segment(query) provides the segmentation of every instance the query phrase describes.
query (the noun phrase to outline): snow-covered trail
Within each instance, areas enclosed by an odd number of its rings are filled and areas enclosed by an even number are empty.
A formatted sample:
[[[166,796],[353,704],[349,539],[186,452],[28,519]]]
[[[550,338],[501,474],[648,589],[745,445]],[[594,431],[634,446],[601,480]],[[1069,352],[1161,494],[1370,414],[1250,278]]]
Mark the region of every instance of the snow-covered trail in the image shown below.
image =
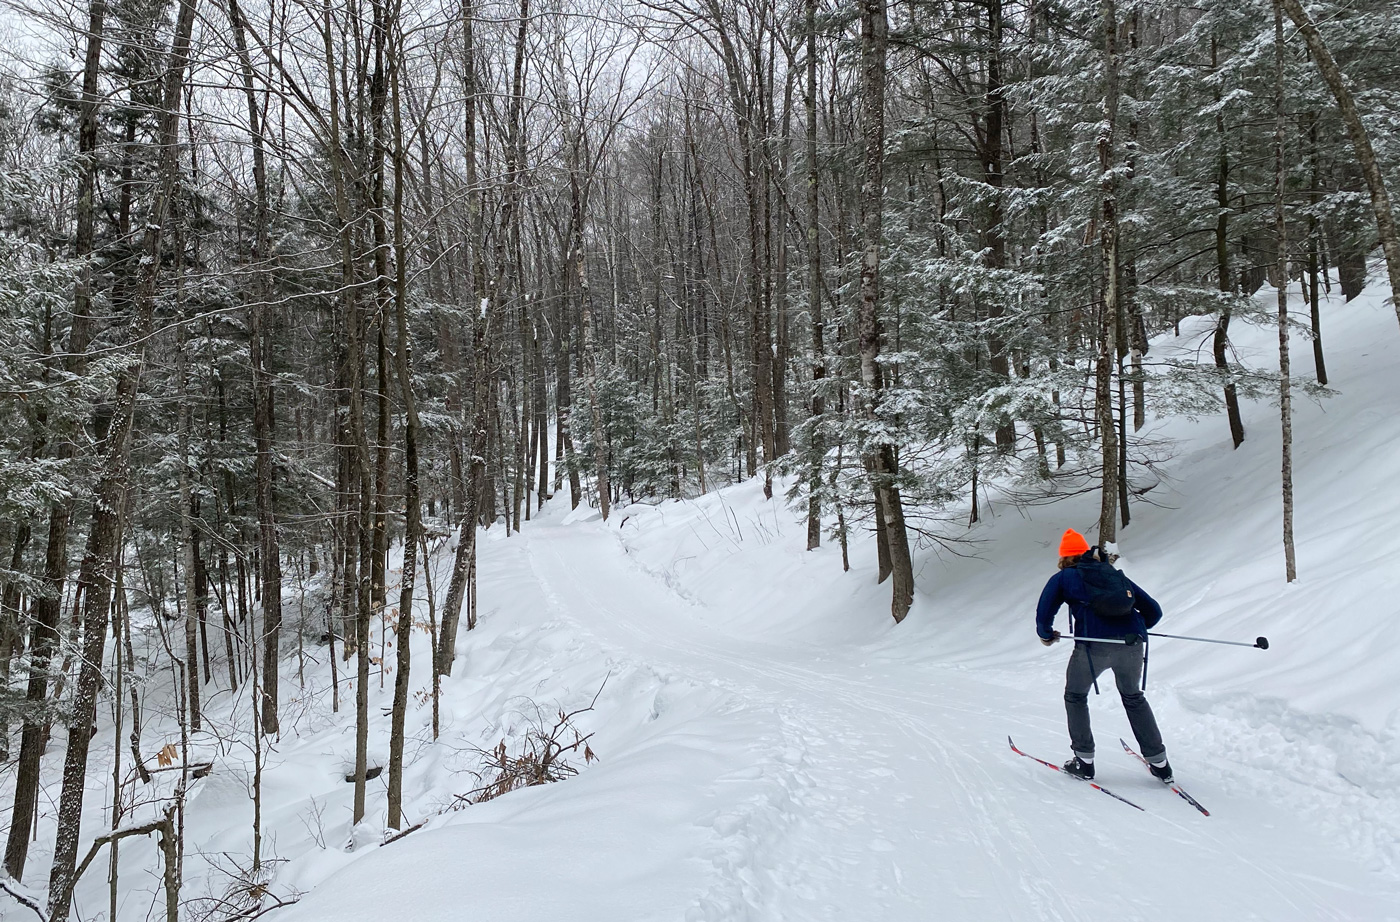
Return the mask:
[[[874,586],[873,541],[856,525],[847,574],[834,547],[806,554],[801,516],[750,481],[691,499],[617,507],[607,525],[558,496],[519,533],[490,528],[481,545],[480,625],[459,638],[457,668],[443,687],[444,735],[432,743],[421,707],[410,715],[416,755],[406,774],[406,802],[425,829],[378,849],[381,794],[374,789],[370,822],[349,830],[350,723],[322,712],[272,772],[288,794],[279,825],[277,890],[305,895],[276,922],[571,920],[578,922],[858,922],[1111,919],[1162,922],[1400,922],[1400,654],[1386,600],[1396,597],[1400,494],[1393,489],[1400,419],[1392,413],[1400,356],[1392,309],[1376,296],[1326,306],[1339,396],[1295,405],[1300,582],[1284,585],[1277,546],[1278,417],[1265,402],[1246,407],[1250,438],[1236,451],[1221,420],[1160,419],[1150,435],[1174,446],[1148,502],[1137,502],[1121,565],[1165,606],[1169,633],[1242,639],[1269,634],[1270,652],[1174,641],[1153,646],[1150,695],[1179,777],[1214,813],[1202,818],[1116,747],[1127,725],[1113,693],[1092,700],[1101,782],[1146,807],[1141,813],[1009,752],[1006,737],[1048,760],[1067,756],[1061,690],[1067,648],[1037,645],[1030,615],[1064,527],[1090,530],[1099,512],[1090,495],[1027,510],[990,497],[961,557],[922,550],[916,559],[917,602],[898,628],[888,619],[888,588]],[[465,810],[440,812],[474,784],[472,750],[520,739],[519,705],[575,709],[598,692],[597,709],[580,720],[601,759],[567,782],[524,789]],[[1194,360],[1212,319],[1192,318],[1153,344],[1156,354]],[[1278,344],[1274,327],[1231,329],[1235,347],[1266,367]],[[232,816],[210,818],[231,832],[203,837],[209,849],[235,849]],[[372,748],[382,753],[388,736],[387,711],[372,710]],[[326,837],[298,833],[326,816]],[[417,638],[414,663],[427,656],[426,638]]]
[[[767,753],[769,765],[786,765],[787,802],[773,803],[756,841],[751,821],[732,831],[738,863],[752,919],[1012,919],[1385,919],[1400,916],[1400,889],[1325,846],[1281,804],[1270,804],[1247,790],[1192,786],[1216,815],[1202,818],[1126,759],[1114,759],[1116,726],[1096,703],[1104,783],[1148,808],[1143,814],[1008,752],[1006,733],[1042,740],[1063,736],[1058,685],[1044,686],[1044,669],[1021,677],[992,669],[987,678],[963,668],[872,664],[862,649],[809,645],[738,633],[734,622],[683,597],[630,560],[622,543],[595,526],[536,524],[519,543],[554,614],[618,655],[722,690],[748,709],[773,714],[783,727],[782,750]]]
[[[1247,640],[1268,633],[1269,652],[1174,641],[1152,645],[1150,696],[1180,779],[1214,814],[1201,818],[1117,748],[1128,726],[1113,690],[1092,700],[1101,783],[1146,807],[1142,813],[1009,752],[1007,734],[1028,751],[1056,762],[1067,755],[1061,692],[1068,645],[1042,649],[1031,631],[1034,602],[1065,526],[1089,530],[1099,514],[1092,495],[1024,509],[991,495],[957,555],[924,548],[916,555],[917,601],[903,625],[890,621],[888,588],[874,585],[874,542],[853,522],[848,573],[835,546],[805,553],[802,516],[752,480],[693,498],[615,507],[608,524],[558,495],[520,532],[481,532],[479,626],[459,636],[455,669],[443,684],[441,737],[430,726],[426,598],[416,606],[405,811],[421,829],[384,847],[384,776],[370,785],[367,819],[352,828],[354,734],[347,676],[338,715],[327,703],[329,662],[308,643],[306,681],[263,772],[263,820],[272,894],[298,903],[275,912],[276,922],[487,922],[568,918],[577,922],[858,922],[1111,919],[1162,922],[1400,922],[1400,654],[1387,600],[1400,591],[1394,459],[1400,449],[1400,416],[1391,413],[1400,361],[1393,309],[1376,298],[1330,307],[1327,323],[1343,392],[1322,405],[1300,401],[1296,408],[1300,582],[1284,585],[1277,547],[1277,425],[1271,406],[1249,407],[1250,439],[1233,450],[1221,421],[1162,420],[1153,434],[1177,446],[1148,502],[1137,502],[1120,565],[1164,605],[1168,633]],[[217,767],[191,791],[186,894],[221,899],[250,841],[251,754],[203,740]],[[482,752],[519,745],[532,726],[597,701],[577,722],[600,758],[563,783],[526,788],[462,810],[461,796],[481,784]],[[119,919],[144,919],[157,899],[154,844],[139,840],[121,849],[127,891]],[[391,685],[370,688],[370,758],[380,765],[387,756]],[[249,711],[247,699],[211,694],[204,715],[229,740]],[[1208,332],[1209,318],[1190,319],[1153,349],[1190,356]],[[86,919],[106,905],[105,882],[93,873],[77,894]],[[1243,327],[1236,345],[1267,357],[1277,332]],[[428,558],[439,597],[452,559],[450,541]],[[110,778],[111,735],[103,725],[92,778]],[[110,794],[96,784],[86,829],[100,830]],[[30,865],[43,871],[53,827],[46,813]],[[169,720],[145,726],[152,747],[175,737]],[[287,659],[283,687],[301,690],[299,659]]]
[[[441,689],[441,736],[430,725],[426,585],[415,608],[404,810],[419,831],[384,846],[385,776],[371,783],[366,820],[352,826],[354,731],[351,676],[341,671],[341,711],[332,711],[327,653],[309,632],[282,664],[287,721],[266,750],[262,782],[263,853],[270,894],[294,903],[267,916],[277,922],[533,922],[806,922],[1117,920],[1164,922],[1400,922],[1400,645],[1393,643],[1400,554],[1395,459],[1400,456],[1400,344],[1393,309],[1374,291],[1353,302],[1324,304],[1336,396],[1294,404],[1299,582],[1284,584],[1278,543],[1278,420],[1267,402],[1245,407],[1249,438],[1235,450],[1220,418],[1155,420],[1148,436],[1172,447],[1122,538],[1122,567],[1164,605],[1168,633],[1247,640],[1267,633],[1269,652],[1165,640],[1152,646],[1150,694],[1179,778],[1214,814],[1201,818],[1116,747],[1127,723],[1113,691],[1092,700],[1100,782],[1147,808],[1141,813],[1009,752],[1006,738],[1051,761],[1067,756],[1061,690],[1068,645],[1042,649],[1032,635],[1032,609],[1065,526],[1091,531],[1099,512],[1092,494],[1022,508],[991,492],[976,527],[947,529],[966,554],[923,549],[915,556],[917,601],[902,626],[888,619],[889,588],[875,586],[873,541],[853,519],[850,573],[833,546],[805,553],[802,516],[751,480],[689,499],[616,507],[609,523],[558,495],[520,532],[482,531],[479,626],[458,636],[456,667]],[[191,915],[244,893],[253,819],[250,685],[209,689],[197,751],[215,766],[189,793],[184,890]],[[530,787],[463,809],[461,796],[482,783],[483,754],[594,700],[577,722],[600,758],[563,783]],[[150,840],[123,842],[120,920],[147,919],[160,899],[159,856]],[[105,829],[116,742],[104,707],[90,765],[84,833]],[[52,746],[26,883],[40,889],[49,860],[62,747]],[[163,670],[145,682],[143,737],[147,757],[178,737]],[[1156,355],[1198,361],[1214,320],[1201,316],[1153,342]],[[370,686],[370,759],[385,764],[393,681]],[[1235,350],[1266,369],[1278,349],[1274,326],[1231,328]],[[108,886],[94,871],[77,888],[79,916],[104,918]],[[453,552],[446,541],[427,560],[440,599]],[[284,610],[315,614],[325,594],[284,598]],[[399,639],[375,629],[381,661]],[[0,771],[0,801],[8,803],[10,776]]]

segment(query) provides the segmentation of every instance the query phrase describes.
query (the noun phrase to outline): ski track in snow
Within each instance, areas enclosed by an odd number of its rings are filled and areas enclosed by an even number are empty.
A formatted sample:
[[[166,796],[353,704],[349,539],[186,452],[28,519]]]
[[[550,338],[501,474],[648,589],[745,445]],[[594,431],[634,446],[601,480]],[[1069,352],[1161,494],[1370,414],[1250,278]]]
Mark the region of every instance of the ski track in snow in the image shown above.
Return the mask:
[[[937,831],[910,830],[900,814],[916,795],[897,785],[902,773],[887,766],[913,760],[903,775],[916,774],[927,757],[952,765],[947,748],[917,725],[922,721],[886,699],[879,704],[861,698],[868,687],[780,664],[760,651],[742,658],[693,636],[677,642],[644,625],[647,612],[657,616],[668,607],[689,608],[685,601],[635,585],[647,577],[606,558],[616,553],[602,536],[534,533],[529,540],[549,562],[534,573],[562,611],[574,611],[576,622],[626,634],[620,642],[687,669],[778,716],[786,729],[771,762],[791,767],[780,780],[791,800],[770,799],[766,809],[781,816],[715,824],[719,835],[750,840],[720,848],[716,868],[722,880],[687,913],[687,922],[749,918],[765,888],[755,883],[754,861],[772,862],[761,871],[786,911],[758,914],[752,918],[846,917],[845,901],[837,897],[842,887],[875,918],[887,918],[898,899],[918,910],[919,893],[905,885],[908,844],[891,840],[941,838]],[[996,854],[996,832],[1006,816],[994,816],[988,798],[975,792],[990,779],[970,761],[963,772],[954,770],[954,781],[972,796],[958,803],[962,817],[956,827],[972,832],[984,853]],[[1046,907],[1037,918],[1075,918],[1043,873],[1031,875],[1024,867],[1006,873],[993,892],[1001,897],[1019,893]],[[623,570],[603,583],[614,586],[630,577],[635,589],[619,592],[611,601],[599,599],[592,591],[602,569]],[[796,843],[772,842],[772,833],[791,833]],[[763,845],[778,845],[777,856],[764,854]],[[887,748],[897,741],[903,760]],[[649,601],[637,618],[639,596]],[[770,842],[754,841],[755,833],[770,837]]]
[[[593,530],[536,527],[526,538],[534,573],[559,613],[600,643],[724,689],[734,698],[778,716],[787,732],[775,735],[765,767],[774,767],[781,792],[735,823],[715,823],[716,833],[736,841],[717,849],[716,885],[689,910],[686,920],[922,918],[932,905],[948,918],[1087,919],[1115,910],[1120,918],[1180,918],[1168,906],[1205,918],[1354,919],[1381,912],[1380,886],[1372,902],[1362,875],[1352,903],[1339,902],[1337,883],[1252,857],[1253,845],[1232,826],[1226,790],[1255,788],[1246,772],[1203,794],[1218,817],[1200,818],[1121,765],[1111,786],[1150,808],[1149,818],[1112,814],[1125,806],[1094,802],[1103,796],[1029,765],[1007,766],[1000,753],[986,746],[985,728],[999,720],[1014,721],[1025,700],[1005,687],[981,683],[965,671],[944,672],[945,686],[904,690],[873,673],[827,654],[816,666],[800,663],[789,648],[749,643],[718,630],[696,629],[705,612],[618,554],[620,548]],[[1033,815],[1048,804],[1070,826],[1071,838],[1057,841]],[[1296,825],[1288,830],[1294,858],[1311,850],[1310,835]],[[1158,875],[1153,868],[1185,856],[1190,875]],[[1104,875],[1100,867],[1125,862],[1141,867],[1120,875]],[[1087,895],[1082,880],[1067,888],[1067,878],[1087,876],[1096,882]]]

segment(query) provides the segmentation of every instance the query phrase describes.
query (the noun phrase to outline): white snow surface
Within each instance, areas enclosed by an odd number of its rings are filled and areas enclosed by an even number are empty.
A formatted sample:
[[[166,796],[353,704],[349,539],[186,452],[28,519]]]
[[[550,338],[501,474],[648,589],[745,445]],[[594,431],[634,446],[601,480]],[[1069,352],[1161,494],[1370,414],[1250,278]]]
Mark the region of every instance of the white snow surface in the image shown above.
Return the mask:
[[[834,542],[807,553],[801,513],[764,497],[757,481],[691,500],[616,508],[607,521],[557,495],[519,534],[483,533],[479,627],[461,633],[453,675],[443,682],[441,739],[431,740],[426,634],[415,631],[406,814],[424,828],[384,846],[385,776],[370,783],[370,818],[352,830],[353,695],[341,665],[341,712],[330,713],[324,647],[306,667],[307,693],[299,693],[295,658],[283,676],[285,725],[264,774],[264,854],[273,860],[272,895],[299,902],[261,917],[278,922],[504,920],[739,922],[743,920],[1400,920],[1400,644],[1397,639],[1400,429],[1400,324],[1375,290],[1350,304],[1326,303],[1322,328],[1335,397],[1294,401],[1297,583],[1284,584],[1277,406],[1246,405],[1247,441],[1232,451],[1223,415],[1150,424],[1175,446],[1163,483],[1132,507],[1133,523],[1118,536],[1123,568],[1164,606],[1162,631],[1251,642],[1266,634],[1269,651],[1162,639],[1152,643],[1148,687],[1180,783],[1212,811],[1205,818],[1154,780],[1117,743],[1130,732],[1110,679],[1090,703],[1099,747],[1098,782],[1144,806],[1142,813],[1010,752],[1006,740],[1056,763],[1069,756],[1061,693],[1068,643],[1045,649],[1034,637],[1034,606],[1066,526],[1090,532],[1097,517],[1096,494],[1025,509],[992,497],[961,556],[929,547],[916,552],[916,604],[904,624],[894,625],[867,533],[853,533],[849,573]],[[211,868],[246,862],[251,847],[250,752],[205,741],[216,770],[194,787],[188,814],[187,898],[222,891],[228,878]],[[597,705],[576,719],[599,758],[571,779],[453,810],[454,796],[476,788],[477,750],[518,739],[536,715],[584,707]],[[147,919],[160,881],[154,847],[131,840],[122,845],[123,919]],[[45,764],[52,780],[25,884],[38,889],[47,872],[61,745],[56,740]],[[1153,355],[1209,353],[1209,318],[1194,318],[1153,344]],[[1247,361],[1276,368],[1276,330],[1235,324],[1232,342]],[[85,835],[107,822],[100,768],[113,754],[106,725],[95,742]],[[371,758],[386,760],[393,675],[372,696]],[[82,919],[106,918],[105,858],[78,889]],[[222,694],[208,708],[217,727],[248,711],[247,697]],[[1301,334],[1292,340],[1295,374],[1311,372],[1310,344]],[[432,555],[438,594],[445,588],[450,547]],[[158,725],[145,730],[152,751],[167,739]]]

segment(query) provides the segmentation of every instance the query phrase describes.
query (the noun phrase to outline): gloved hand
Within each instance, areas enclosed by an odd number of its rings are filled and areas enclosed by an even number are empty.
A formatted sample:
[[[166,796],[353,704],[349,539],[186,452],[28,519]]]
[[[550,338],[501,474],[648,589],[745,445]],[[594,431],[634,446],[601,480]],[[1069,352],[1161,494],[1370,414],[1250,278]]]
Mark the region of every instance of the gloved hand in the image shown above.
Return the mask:
[[[1053,631],[1053,634],[1051,638],[1040,638],[1042,645],[1049,646],[1060,640],[1062,634],[1058,631]]]

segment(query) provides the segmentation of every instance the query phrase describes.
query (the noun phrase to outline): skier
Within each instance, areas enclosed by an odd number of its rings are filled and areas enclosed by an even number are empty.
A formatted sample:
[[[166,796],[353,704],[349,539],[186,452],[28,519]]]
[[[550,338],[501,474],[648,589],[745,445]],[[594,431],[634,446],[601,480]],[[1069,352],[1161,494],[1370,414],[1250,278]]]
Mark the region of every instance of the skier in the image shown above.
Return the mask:
[[[1096,643],[1077,639],[1066,672],[1065,703],[1073,758],[1063,765],[1065,772],[1087,780],[1093,779],[1095,746],[1090,724],[1088,693],[1100,674],[1111,668],[1134,735],[1153,775],[1167,784],[1174,778],[1154,715],[1140,685],[1148,630],[1162,618],[1161,608],[1150,596],[1110,565],[1115,560],[1071,528],[1061,537],[1059,571],[1049,579],[1039,599],[1036,619],[1038,636],[1046,647],[1058,641],[1062,635],[1051,627],[1062,604],[1069,604],[1073,637],[1124,640],[1128,643]]]

